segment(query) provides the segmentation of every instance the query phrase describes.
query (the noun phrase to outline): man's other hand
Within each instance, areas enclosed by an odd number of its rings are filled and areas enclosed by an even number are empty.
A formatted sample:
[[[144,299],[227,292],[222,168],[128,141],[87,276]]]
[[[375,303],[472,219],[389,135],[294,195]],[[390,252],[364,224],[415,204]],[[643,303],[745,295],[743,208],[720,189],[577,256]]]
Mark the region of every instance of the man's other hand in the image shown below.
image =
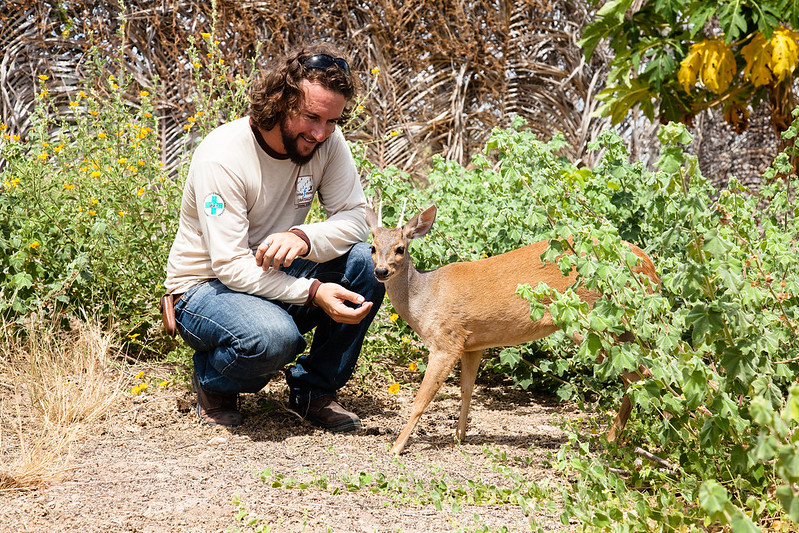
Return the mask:
[[[282,232],[269,235],[259,246],[255,254],[255,258],[257,266],[262,267],[265,271],[271,268],[278,269],[282,266],[290,266],[294,259],[302,256],[308,253],[308,245],[304,240],[295,234],[290,232]]]
[[[361,322],[369,313],[374,303],[365,301],[364,297],[345,288],[335,283],[322,283],[317,290],[313,303],[319,307],[335,321],[339,323],[350,324],[356,324]],[[349,302],[359,307],[353,307],[345,304]]]

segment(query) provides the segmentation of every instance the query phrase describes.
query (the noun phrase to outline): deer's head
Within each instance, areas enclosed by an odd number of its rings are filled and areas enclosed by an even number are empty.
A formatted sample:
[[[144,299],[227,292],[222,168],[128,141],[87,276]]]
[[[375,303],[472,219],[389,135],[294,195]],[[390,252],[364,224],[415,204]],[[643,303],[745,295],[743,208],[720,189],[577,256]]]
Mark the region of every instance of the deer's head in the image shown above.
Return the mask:
[[[374,272],[376,278],[383,283],[387,282],[398,273],[406,269],[411,261],[408,252],[408,245],[411,240],[425,235],[429,232],[435,219],[437,210],[434,205],[426,210],[414,216],[403,227],[387,228],[382,226],[381,216],[375,213],[371,208],[367,208],[366,219],[373,236],[371,251],[372,259],[375,267]]]

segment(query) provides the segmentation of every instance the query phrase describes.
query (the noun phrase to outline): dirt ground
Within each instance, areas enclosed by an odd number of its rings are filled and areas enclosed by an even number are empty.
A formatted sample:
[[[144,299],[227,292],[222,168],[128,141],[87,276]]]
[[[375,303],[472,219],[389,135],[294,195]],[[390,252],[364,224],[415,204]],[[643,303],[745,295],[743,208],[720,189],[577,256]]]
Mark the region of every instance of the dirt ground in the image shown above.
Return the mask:
[[[513,483],[497,464],[512,468],[526,479],[543,485],[555,475],[547,462],[548,455],[557,452],[565,437],[559,426],[562,418],[575,416],[575,406],[513,388],[507,383],[477,382],[466,443],[457,446],[452,440],[459,402],[457,375],[451,377],[423,417],[401,458],[394,460],[388,449],[407,419],[420,375],[416,372],[398,394],[351,384],[341,392],[341,401],[361,415],[364,429],[343,436],[316,429],[286,409],[287,389],[282,379],[274,379],[260,394],[244,396],[245,425],[232,429],[201,425],[191,409],[194,397],[182,382],[163,387],[152,385],[142,394],[125,393],[123,402],[93,437],[81,442],[67,476],[40,490],[0,493],[0,529],[14,531],[150,532],[155,531],[330,531],[341,532],[530,531],[530,524],[518,505],[467,505],[458,510],[446,503],[441,510],[411,494],[378,488],[375,483],[359,490],[346,490],[346,476],[383,475],[410,490],[417,480],[442,479],[451,487],[468,487],[469,480],[477,480],[485,486],[512,487]],[[536,511],[535,518],[545,531],[565,531],[556,513]],[[147,378],[153,383],[169,375],[169,367],[146,368]],[[293,481],[315,484],[304,488],[286,488]],[[507,453],[507,460],[497,463],[499,455]]]

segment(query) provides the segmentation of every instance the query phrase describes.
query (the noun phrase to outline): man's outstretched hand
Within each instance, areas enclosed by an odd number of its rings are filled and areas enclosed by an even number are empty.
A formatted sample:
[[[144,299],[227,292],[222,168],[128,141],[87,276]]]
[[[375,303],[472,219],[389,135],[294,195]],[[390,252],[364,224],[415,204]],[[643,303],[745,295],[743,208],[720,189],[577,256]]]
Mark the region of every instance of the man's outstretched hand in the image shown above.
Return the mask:
[[[369,313],[374,303],[365,301],[364,297],[345,288],[335,283],[322,283],[318,288],[313,301],[314,304],[319,307],[335,321],[339,323],[350,324],[356,324],[361,322]],[[360,306],[356,308],[346,305],[345,301]]]

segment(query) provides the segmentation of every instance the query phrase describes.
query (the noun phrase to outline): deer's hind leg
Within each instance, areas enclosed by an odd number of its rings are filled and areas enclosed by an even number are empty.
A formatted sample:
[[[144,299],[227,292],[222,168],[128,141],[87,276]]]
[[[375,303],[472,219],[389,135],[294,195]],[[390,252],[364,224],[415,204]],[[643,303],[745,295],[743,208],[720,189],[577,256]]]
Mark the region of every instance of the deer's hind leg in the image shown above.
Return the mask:
[[[482,356],[482,351],[472,351],[464,353],[461,359],[461,406],[459,420],[457,430],[457,437],[461,442],[465,439],[471,400],[477,374]]]

